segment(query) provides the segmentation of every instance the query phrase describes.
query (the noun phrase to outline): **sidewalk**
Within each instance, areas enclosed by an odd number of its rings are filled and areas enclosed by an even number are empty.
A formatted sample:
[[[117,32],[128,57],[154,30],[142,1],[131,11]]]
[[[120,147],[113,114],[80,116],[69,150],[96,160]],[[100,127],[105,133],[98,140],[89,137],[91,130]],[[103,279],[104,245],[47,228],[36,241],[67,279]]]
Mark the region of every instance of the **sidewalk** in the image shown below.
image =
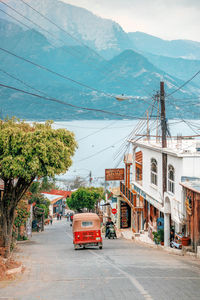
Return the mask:
[[[133,233],[131,229],[121,229],[117,230],[117,237],[119,238],[123,238],[129,240],[131,240],[141,245],[156,249],[164,250],[165,251],[172,254],[182,256],[190,256],[192,257],[200,260],[200,257],[196,255],[198,254],[197,253],[191,252],[187,252],[185,248],[181,249],[176,249],[169,247],[165,247],[159,244],[160,245],[156,245],[148,236],[148,232],[146,231],[142,233]]]

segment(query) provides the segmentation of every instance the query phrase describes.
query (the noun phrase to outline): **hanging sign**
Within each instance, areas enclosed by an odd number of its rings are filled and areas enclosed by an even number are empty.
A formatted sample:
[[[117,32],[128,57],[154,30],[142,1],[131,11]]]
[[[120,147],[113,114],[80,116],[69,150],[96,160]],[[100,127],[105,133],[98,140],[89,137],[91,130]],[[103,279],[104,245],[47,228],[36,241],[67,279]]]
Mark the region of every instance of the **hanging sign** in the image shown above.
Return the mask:
[[[116,169],[105,169],[105,180],[108,181],[120,180],[124,180],[124,168],[118,168]]]

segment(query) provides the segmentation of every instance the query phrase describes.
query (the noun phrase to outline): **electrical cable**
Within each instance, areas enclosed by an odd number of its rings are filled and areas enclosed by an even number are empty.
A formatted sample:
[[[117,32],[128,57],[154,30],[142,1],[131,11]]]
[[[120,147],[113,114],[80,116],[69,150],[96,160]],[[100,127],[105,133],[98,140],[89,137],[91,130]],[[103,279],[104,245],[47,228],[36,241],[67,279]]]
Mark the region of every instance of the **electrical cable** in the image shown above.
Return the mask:
[[[73,36],[64,29],[45,16],[37,10],[30,5],[24,1],[20,0],[22,2],[34,11],[38,13],[38,14],[44,18],[49,22],[64,32],[77,42],[93,52],[102,59],[105,60],[102,56],[98,54],[95,50],[89,47]],[[30,22],[37,26],[41,29],[47,32],[47,33],[51,35],[53,34],[42,27],[25,16],[20,13],[9,5],[4,3],[3,4],[5,5],[16,12],[17,13],[26,19]],[[144,91],[149,95],[151,94],[143,88]],[[63,51],[67,52],[74,56],[73,54],[69,52],[64,49],[61,50],[65,50]],[[135,81],[138,81],[139,85],[140,84],[138,80],[135,77]],[[93,66],[91,67],[95,68],[97,71],[98,69]],[[57,39],[57,36],[56,37]]]
[[[81,41],[80,40],[76,38],[68,32],[63,28],[58,25],[50,19],[40,12],[34,8],[29,4],[26,2],[22,0],[20,0],[20,1],[33,10],[49,22],[55,26],[69,36],[74,40],[85,47],[91,51],[96,54],[96,56],[100,57],[101,59],[102,57],[104,61],[105,59],[101,56],[93,49],[89,47]]]
[[[91,111],[95,111],[100,113],[104,113],[121,117],[124,117],[132,119],[142,119],[139,117],[132,116],[120,114],[108,111],[100,109],[90,108],[74,105],[73,104],[62,101],[56,98],[52,98],[43,96],[29,92],[10,86],[3,84],[0,83],[0,86],[6,88],[20,92],[39,98],[43,99],[47,101],[49,101],[56,102],[63,105],[68,106],[75,108]]]
[[[191,81],[198,75],[200,74],[200,70],[196,72],[192,77],[182,84],[182,85],[172,92],[166,95],[166,98],[170,96],[175,93],[186,85]]]
[[[85,84],[75,80],[71,78],[61,74],[48,68],[44,66],[42,66],[29,60],[18,55],[4,48],[0,47],[0,50],[17,58],[35,66],[39,68],[49,72],[57,76],[72,82],[77,84],[81,86],[96,92],[102,93],[109,97],[116,98],[110,94],[109,94],[105,92],[89,86]]]
[[[31,23],[33,24],[42,30],[48,33],[48,35],[52,36],[55,40],[58,40],[65,44],[66,42],[62,39],[58,37],[54,34],[36,23],[29,18],[20,13],[15,9],[9,5],[5,3],[1,2],[8,7],[16,13],[27,20]],[[24,26],[25,26],[31,30],[33,30],[34,29],[29,26],[28,26],[14,17],[5,12],[6,11],[0,10],[4,13],[8,15]],[[77,59],[77,57],[74,53],[70,51],[65,48],[62,47],[61,50],[71,55]],[[81,61],[81,63],[88,65],[89,65],[94,69],[98,71],[98,67],[97,69],[93,64],[84,62],[85,61]],[[74,47],[73,46],[73,51],[77,52],[79,54],[83,54],[79,51]],[[40,32],[35,31],[38,33]],[[80,56],[79,59],[80,61]],[[54,48],[56,48],[55,46]]]
[[[91,133],[92,134],[88,134],[88,135],[81,138],[76,141],[79,142],[86,139],[87,138],[97,133],[98,133],[103,130],[108,128],[117,122],[119,121],[115,121],[110,124],[105,126],[106,127],[101,128],[96,131]]]
[[[8,13],[4,11],[1,9],[0,10],[0,11],[12,18],[23,26],[27,27],[27,28],[31,30],[33,29],[29,26],[20,21]]]

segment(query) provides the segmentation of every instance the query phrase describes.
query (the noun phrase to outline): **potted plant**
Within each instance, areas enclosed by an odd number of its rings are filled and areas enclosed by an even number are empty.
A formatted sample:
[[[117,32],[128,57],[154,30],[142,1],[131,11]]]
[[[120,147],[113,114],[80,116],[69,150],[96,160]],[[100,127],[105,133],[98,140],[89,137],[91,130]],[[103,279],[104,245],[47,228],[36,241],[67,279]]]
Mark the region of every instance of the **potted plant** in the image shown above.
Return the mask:
[[[160,237],[158,233],[159,232],[153,232],[153,237],[154,235],[153,240],[157,246],[160,242]]]

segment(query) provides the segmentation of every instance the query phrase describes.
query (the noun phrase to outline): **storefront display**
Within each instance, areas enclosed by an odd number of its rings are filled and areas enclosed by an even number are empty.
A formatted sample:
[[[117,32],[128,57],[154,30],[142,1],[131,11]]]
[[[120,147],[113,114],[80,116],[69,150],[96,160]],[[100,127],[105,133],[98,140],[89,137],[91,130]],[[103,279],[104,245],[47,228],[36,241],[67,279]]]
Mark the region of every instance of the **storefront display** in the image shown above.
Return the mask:
[[[126,228],[130,227],[130,208],[127,203],[123,202],[121,202],[121,228]]]

